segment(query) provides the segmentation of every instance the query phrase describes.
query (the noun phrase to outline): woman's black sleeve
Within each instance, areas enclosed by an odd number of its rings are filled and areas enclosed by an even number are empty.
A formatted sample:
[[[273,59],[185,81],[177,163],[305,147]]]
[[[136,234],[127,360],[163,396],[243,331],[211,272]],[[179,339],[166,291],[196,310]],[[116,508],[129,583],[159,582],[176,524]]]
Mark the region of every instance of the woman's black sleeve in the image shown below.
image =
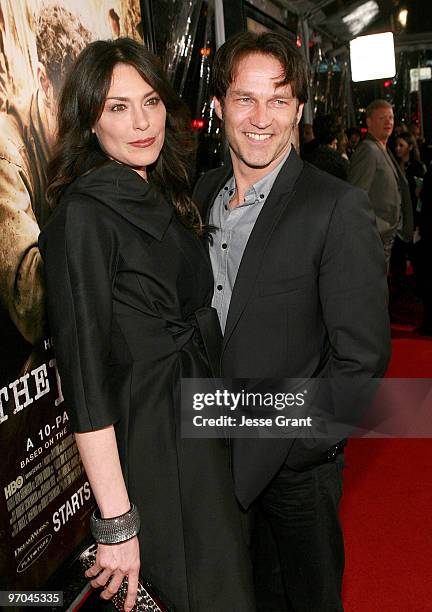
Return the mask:
[[[83,432],[103,428],[118,421],[121,416],[120,409],[118,371],[110,364],[111,347],[113,287],[118,249],[115,224],[106,223],[104,206],[83,198],[56,211],[53,219],[42,232],[39,242],[44,261],[48,316],[65,401],[70,413],[73,431]]]

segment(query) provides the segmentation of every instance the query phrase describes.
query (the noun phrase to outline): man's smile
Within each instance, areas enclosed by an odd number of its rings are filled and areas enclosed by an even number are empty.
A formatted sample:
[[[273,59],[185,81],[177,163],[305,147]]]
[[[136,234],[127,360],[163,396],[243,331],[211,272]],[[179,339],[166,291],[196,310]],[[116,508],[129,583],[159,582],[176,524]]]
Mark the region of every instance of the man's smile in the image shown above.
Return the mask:
[[[265,141],[269,139],[270,139],[273,134],[263,134],[251,132],[245,132],[245,134],[248,138],[253,140],[256,141]]]

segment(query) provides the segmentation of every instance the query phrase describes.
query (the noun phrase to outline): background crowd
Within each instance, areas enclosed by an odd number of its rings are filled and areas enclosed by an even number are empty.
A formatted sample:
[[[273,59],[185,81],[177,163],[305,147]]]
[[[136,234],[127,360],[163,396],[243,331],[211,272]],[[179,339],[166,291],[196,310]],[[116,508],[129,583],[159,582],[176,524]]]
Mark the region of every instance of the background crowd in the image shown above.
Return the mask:
[[[317,115],[311,124],[304,123],[300,135],[302,157],[311,164],[335,176],[365,189],[368,193],[377,218],[377,225],[382,239],[387,261],[390,297],[393,301],[414,292],[414,299],[422,302],[422,322],[416,330],[421,335],[432,336],[432,278],[430,266],[432,259],[432,148],[427,146],[418,123],[403,124],[394,122],[393,108],[384,100],[374,100],[366,110],[367,129],[358,127],[344,129],[342,118],[335,114]]]

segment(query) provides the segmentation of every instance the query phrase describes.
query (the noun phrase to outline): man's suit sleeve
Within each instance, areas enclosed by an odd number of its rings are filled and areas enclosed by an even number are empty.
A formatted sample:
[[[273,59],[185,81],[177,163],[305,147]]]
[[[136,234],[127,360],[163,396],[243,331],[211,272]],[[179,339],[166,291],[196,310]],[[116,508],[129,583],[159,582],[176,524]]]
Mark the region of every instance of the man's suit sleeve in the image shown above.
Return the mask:
[[[336,203],[329,226],[320,266],[319,289],[324,318],[331,346],[332,353],[329,376],[347,375],[352,376],[380,377],[384,375],[390,356],[390,330],[388,312],[388,293],[383,249],[366,194],[356,189],[349,189]]]
[[[376,158],[370,147],[367,144],[363,143],[358,146],[351,159],[348,174],[348,182],[355,186],[363,189],[369,193],[373,182],[376,169]]]
[[[378,388],[375,379],[383,377],[389,362],[391,350],[390,327],[388,313],[388,293],[383,250],[366,194],[360,190],[350,188],[336,203],[329,226],[320,268],[319,289],[324,321],[330,345],[330,355],[324,376],[328,379],[327,395],[322,398],[324,415],[328,410],[333,416],[335,429],[327,429],[331,437],[347,437],[363,420]]]

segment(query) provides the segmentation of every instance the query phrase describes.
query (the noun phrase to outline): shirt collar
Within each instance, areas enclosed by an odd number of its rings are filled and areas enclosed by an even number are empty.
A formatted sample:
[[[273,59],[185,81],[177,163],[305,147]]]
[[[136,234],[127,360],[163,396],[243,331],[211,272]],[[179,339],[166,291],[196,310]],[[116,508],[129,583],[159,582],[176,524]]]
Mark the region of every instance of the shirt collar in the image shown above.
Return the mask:
[[[261,199],[266,200],[281,169],[288,157],[291,151],[292,145],[289,151],[285,155],[279,164],[268,174],[261,179],[249,189],[254,190],[257,198]]]
[[[259,202],[264,204],[282,167],[286,161],[291,151],[292,145],[289,150],[280,162],[273,170],[251,186],[245,193],[245,201],[239,206],[245,206],[254,204]],[[231,199],[235,192],[236,186],[235,176],[233,174],[226,183],[221,192],[221,196],[228,196],[225,201]]]

